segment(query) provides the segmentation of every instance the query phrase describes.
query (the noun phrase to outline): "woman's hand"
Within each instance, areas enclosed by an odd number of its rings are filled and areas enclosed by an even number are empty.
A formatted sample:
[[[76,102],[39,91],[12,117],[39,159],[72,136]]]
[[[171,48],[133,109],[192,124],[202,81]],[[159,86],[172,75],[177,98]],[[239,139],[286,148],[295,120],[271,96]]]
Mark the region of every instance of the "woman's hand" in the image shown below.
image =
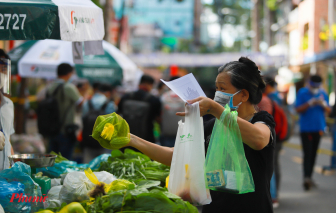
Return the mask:
[[[205,97],[198,97],[198,98],[191,100],[187,101],[188,104],[192,104],[196,102],[199,102],[200,114],[200,116],[203,116],[207,114],[211,114],[217,117],[221,115],[224,109],[221,105],[209,98]],[[176,115],[180,116],[184,116],[187,114],[184,112],[177,112]]]
[[[133,147],[137,149],[152,159],[159,162],[169,166],[171,165],[172,157],[174,148],[166,147],[161,146],[147,141],[132,134],[130,134],[130,141],[125,147],[129,146]]]
[[[130,142],[126,145],[121,148],[128,147],[134,147],[136,139],[136,136],[130,133]]]

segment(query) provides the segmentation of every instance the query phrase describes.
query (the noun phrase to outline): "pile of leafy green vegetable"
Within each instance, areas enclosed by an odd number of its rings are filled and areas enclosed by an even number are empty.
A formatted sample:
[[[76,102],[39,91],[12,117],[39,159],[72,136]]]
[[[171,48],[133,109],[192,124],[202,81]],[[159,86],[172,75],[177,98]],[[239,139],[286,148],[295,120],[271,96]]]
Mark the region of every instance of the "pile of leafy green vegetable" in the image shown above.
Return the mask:
[[[130,149],[126,149],[123,154],[120,150],[113,150],[110,156],[106,162],[102,162],[98,170],[101,171],[105,171],[109,172],[115,176],[119,179],[124,179],[132,181],[140,179],[157,180],[161,181],[161,184],[164,185],[166,178],[169,174],[169,167],[155,161],[151,161],[149,157],[139,152],[134,151]]]
[[[115,212],[132,213],[138,212],[144,213],[148,212],[152,213],[156,212],[175,213],[198,213],[197,208],[192,205],[188,202],[183,201],[181,198],[175,195],[168,192],[166,188],[160,187],[160,181],[144,180],[138,180],[133,182],[136,184],[131,184],[126,188],[122,190],[114,191],[109,191],[107,195],[101,197],[97,197],[93,203],[87,202],[81,202],[82,205],[88,213],[117,213]],[[61,206],[62,207],[49,209],[55,212],[59,211],[65,204]]]

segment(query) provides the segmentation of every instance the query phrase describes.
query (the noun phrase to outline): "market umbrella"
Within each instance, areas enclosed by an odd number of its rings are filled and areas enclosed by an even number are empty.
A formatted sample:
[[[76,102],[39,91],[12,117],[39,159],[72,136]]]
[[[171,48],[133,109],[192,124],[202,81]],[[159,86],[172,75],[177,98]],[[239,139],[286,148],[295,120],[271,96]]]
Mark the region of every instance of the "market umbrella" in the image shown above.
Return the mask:
[[[0,0],[0,40],[31,40],[54,39],[59,39],[69,41],[81,41],[102,40],[104,36],[104,22],[102,9],[97,6],[90,0]]]
[[[39,78],[53,79],[57,77],[56,72],[58,65],[62,63],[68,63],[75,66],[78,77],[87,79],[91,82],[97,81],[102,82],[106,82],[115,85],[122,85],[120,84],[138,80],[137,74],[139,70],[135,64],[122,52],[111,44],[105,41],[103,43],[104,55],[83,55],[84,63],[82,64],[74,64],[72,53],[72,42],[57,40],[41,40],[39,41],[28,41],[15,48],[8,53],[12,61],[12,74],[18,74],[22,77]]]

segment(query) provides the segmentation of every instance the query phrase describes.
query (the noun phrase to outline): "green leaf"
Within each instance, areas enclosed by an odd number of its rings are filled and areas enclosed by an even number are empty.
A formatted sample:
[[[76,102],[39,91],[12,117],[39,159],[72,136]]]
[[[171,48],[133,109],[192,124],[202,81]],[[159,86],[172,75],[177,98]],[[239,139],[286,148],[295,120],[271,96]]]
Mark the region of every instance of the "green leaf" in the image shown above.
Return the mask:
[[[143,180],[137,183],[138,187],[143,188],[149,189],[150,188],[155,186],[159,186],[160,185],[160,181],[148,180]]]
[[[182,198],[178,196],[167,191],[163,191],[165,192],[161,192],[169,198],[172,199],[180,199]]]
[[[120,150],[112,150],[111,155],[113,158],[118,158],[124,155],[123,154]]]
[[[149,193],[149,191],[145,188],[143,188],[139,187],[141,188],[131,189],[133,190],[128,190],[127,192],[134,196],[141,195],[139,194],[145,193]]]
[[[69,161],[69,160],[62,156],[61,153],[58,154],[53,151],[51,151],[50,154],[53,155],[57,155],[56,160],[55,158],[55,163],[59,163],[63,161]]]

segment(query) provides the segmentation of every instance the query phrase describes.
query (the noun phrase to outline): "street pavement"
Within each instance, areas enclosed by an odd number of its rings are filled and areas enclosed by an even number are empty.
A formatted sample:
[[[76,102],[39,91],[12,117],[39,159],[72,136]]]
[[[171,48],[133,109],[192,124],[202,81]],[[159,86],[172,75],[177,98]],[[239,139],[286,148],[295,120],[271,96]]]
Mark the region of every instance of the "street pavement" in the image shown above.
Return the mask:
[[[290,212],[301,213],[336,213],[336,171],[328,171],[322,174],[322,170],[323,166],[330,165],[330,156],[323,154],[318,154],[315,167],[315,172],[313,176],[314,181],[317,183],[318,187],[307,192],[303,190],[302,181],[302,151],[299,149],[300,141],[299,135],[294,135],[289,139],[289,144],[285,144],[280,156],[282,175],[281,185],[279,199],[279,207],[273,211],[276,213],[286,213]],[[331,149],[332,141],[330,136],[324,136],[321,141],[320,148],[322,151]]]

